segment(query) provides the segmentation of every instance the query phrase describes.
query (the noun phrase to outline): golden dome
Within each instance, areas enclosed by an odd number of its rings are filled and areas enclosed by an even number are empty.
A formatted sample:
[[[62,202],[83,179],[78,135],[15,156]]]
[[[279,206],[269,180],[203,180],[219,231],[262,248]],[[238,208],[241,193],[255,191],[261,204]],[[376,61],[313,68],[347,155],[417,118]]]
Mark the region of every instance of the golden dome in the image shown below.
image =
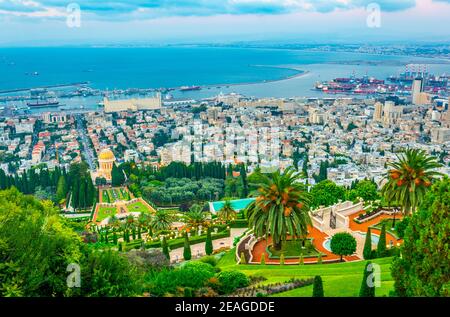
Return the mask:
[[[99,160],[114,160],[115,158],[114,154],[113,153],[110,149],[105,149],[101,151],[98,157]]]

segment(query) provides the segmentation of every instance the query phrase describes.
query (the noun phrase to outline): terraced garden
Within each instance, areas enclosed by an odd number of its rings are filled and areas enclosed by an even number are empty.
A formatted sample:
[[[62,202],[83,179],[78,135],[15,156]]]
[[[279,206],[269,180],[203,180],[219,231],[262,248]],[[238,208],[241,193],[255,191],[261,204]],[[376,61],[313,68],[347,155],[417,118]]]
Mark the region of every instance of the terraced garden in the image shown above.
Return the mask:
[[[268,279],[260,283],[262,285],[288,281],[292,278],[304,279],[313,277],[319,274],[322,278],[325,296],[330,297],[358,297],[366,261],[350,262],[332,264],[306,265],[237,265],[235,259],[235,250],[233,249],[223,256],[217,265],[223,270],[238,270],[250,276],[263,276]],[[388,296],[393,287],[394,282],[390,273],[390,267],[392,258],[379,258],[371,261],[380,265],[381,275],[381,287],[376,289],[376,296]],[[313,286],[312,285],[273,295],[281,297],[312,297]]]

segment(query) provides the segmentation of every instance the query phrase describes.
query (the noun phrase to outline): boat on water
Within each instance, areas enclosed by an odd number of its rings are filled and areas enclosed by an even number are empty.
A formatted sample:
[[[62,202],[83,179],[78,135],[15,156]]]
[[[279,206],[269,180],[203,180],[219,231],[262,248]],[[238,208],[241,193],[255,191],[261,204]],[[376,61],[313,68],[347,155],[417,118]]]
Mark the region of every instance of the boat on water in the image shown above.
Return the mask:
[[[60,102],[56,100],[38,100],[35,102],[27,102],[27,106],[36,108],[39,107],[55,107],[59,106]]]
[[[201,87],[199,86],[182,86],[180,89],[180,91],[192,91],[201,90]]]

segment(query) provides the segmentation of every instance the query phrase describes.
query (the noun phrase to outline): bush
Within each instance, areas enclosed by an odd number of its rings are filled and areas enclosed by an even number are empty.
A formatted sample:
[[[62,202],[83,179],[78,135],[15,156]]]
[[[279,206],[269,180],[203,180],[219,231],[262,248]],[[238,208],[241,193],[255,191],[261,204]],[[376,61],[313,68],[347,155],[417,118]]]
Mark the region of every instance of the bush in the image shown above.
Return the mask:
[[[240,256],[240,260],[239,264],[247,264],[246,259],[244,253],[245,252],[241,252]]]
[[[323,260],[322,259],[322,255],[323,254],[319,253],[317,261],[318,264],[322,264]]]
[[[265,265],[265,254],[264,252],[261,256],[260,264],[263,265]]]
[[[323,285],[322,281],[321,276],[315,276],[314,280],[313,289],[313,297],[324,297]]]
[[[217,260],[214,256],[205,256],[200,259],[201,262],[206,263],[214,267],[216,266],[218,261]]]
[[[205,245],[205,252],[207,255],[211,255],[213,252],[213,245],[212,241],[211,232],[209,228],[207,231],[207,233]]]
[[[249,278],[243,273],[239,271],[224,271],[217,275],[219,282],[219,290],[218,290],[220,294],[229,294],[233,292],[238,288],[242,288],[249,285]]]
[[[409,223],[409,217],[406,217],[396,222],[395,227],[396,232],[399,238],[402,239],[404,238],[405,231]]]
[[[137,267],[141,269],[146,272],[150,269],[154,269],[159,270],[170,265],[169,260],[166,256],[161,249],[157,249],[139,250],[134,249],[129,251],[126,255],[129,261]]]
[[[284,265],[285,263],[285,257],[283,252],[280,256],[280,265]]]
[[[377,253],[378,257],[382,257],[386,256],[386,226],[384,222],[383,224],[381,230],[379,241],[377,247]]]
[[[368,278],[371,273],[372,275],[372,271],[369,271],[369,266],[371,266],[371,262],[369,260],[366,265],[364,270],[362,283],[361,285],[359,297],[375,297],[375,285],[372,285],[372,287],[368,285]]]
[[[367,260],[372,258],[372,249],[371,232],[371,228],[369,227],[366,235],[364,247],[363,252],[363,258]]]
[[[356,250],[356,245],[357,245],[356,241],[354,237],[348,233],[342,232],[343,233],[338,233],[334,235],[333,236],[330,243],[330,247],[333,253],[340,256],[340,260],[342,261],[343,260],[343,256],[352,255]]]
[[[167,242],[165,237],[163,237],[163,240],[161,244],[162,244],[162,251],[164,255],[165,255],[168,260],[170,260],[170,253],[169,251]]]
[[[185,287],[187,288],[184,288],[184,297],[189,298],[194,297],[193,294],[193,289],[189,287]]]
[[[151,284],[150,291],[153,294],[157,296],[164,296],[168,294],[175,294],[179,287],[198,289],[205,286],[208,280],[212,278],[215,274],[214,269],[211,265],[197,261],[187,263],[178,269],[164,270],[156,274]]]
[[[188,261],[189,260],[192,258],[190,245],[188,236],[185,234],[184,248],[183,255],[184,260]]]
[[[304,263],[303,254],[301,254],[299,260],[299,265],[303,265]]]

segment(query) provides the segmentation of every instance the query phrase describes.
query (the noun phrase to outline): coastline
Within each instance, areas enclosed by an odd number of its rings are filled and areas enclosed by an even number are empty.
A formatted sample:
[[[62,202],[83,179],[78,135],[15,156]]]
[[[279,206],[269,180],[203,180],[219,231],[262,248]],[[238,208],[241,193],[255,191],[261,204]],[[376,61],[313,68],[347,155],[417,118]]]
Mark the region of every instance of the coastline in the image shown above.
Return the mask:
[[[296,74],[276,79],[264,80],[236,83],[215,84],[201,85],[197,86],[203,89],[215,88],[224,87],[232,87],[249,85],[253,85],[271,83],[280,82],[297,78],[302,77],[307,75],[311,72],[297,69],[292,67],[278,66],[255,65],[251,66],[258,67],[274,68],[291,70],[296,72]],[[177,87],[173,89],[179,89],[182,87]]]

